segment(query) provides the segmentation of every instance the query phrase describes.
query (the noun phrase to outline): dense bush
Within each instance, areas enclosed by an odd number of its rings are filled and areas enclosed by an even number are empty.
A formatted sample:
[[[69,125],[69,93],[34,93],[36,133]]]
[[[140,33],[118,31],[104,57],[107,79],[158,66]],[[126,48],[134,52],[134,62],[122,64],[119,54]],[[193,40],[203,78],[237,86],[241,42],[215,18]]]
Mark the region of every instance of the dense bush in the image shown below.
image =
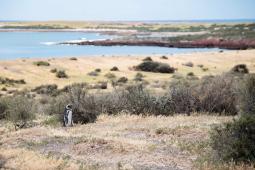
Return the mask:
[[[199,111],[213,113],[218,113],[228,115],[232,115],[237,114],[238,111],[236,106],[237,104],[237,96],[235,88],[235,84],[236,85],[239,83],[237,79],[236,81],[233,76],[225,74],[222,75],[213,77],[211,76],[203,77],[198,86],[197,85],[196,93],[198,96],[200,103]]]
[[[237,96],[236,91],[234,85],[238,83],[234,78],[234,77],[230,75],[224,74],[224,75],[213,77],[215,76],[207,76],[202,78],[201,80],[197,79],[186,79],[182,78],[173,80],[170,86],[169,90],[168,97],[172,104],[172,111],[175,113],[183,113],[200,112],[217,113],[227,115],[232,115],[237,114],[238,111],[236,106],[237,104]]]
[[[97,118],[97,117],[100,113],[100,109],[97,106],[94,95],[89,94],[82,86],[74,86],[69,89],[69,93],[67,94],[69,97],[70,103],[74,104],[73,105],[73,117],[74,123],[88,123],[95,122]]]
[[[0,98],[0,120],[3,119],[7,118],[6,117],[7,104],[7,100],[6,102],[5,98]]]
[[[238,73],[245,74],[249,73],[249,70],[245,64],[241,64],[234,66],[231,70],[230,72],[234,73]]]
[[[220,159],[222,161],[226,161],[228,162],[233,161],[237,163],[243,162],[248,163],[255,163],[255,116],[251,115],[249,116],[243,116],[239,119],[232,122],[226,123],[224,125],[220,126],[214,128],[211,135],[211,143],[212,147],[215,151],[216,159]]]
[[[109,70],[111,71],[119,71],[119,68],[115,66],[114,67]]]
[[[45,111],[50,115],[54,115],[55,114],[59,115],[61,121],[62,119],[63,121],[63,115],[65,107],[68,103],[73,105],[73,117],[74,123],[90,123],[95,121],[100,112],[100,107],[97,107],[97,104],[95,100],[95,96],[87,92],[87,86],[86,86],[82,84],[74,84],[74,85],[67,87],[66,92],[61,95],[60,95],[55,98],[53,98],[48,107]]]
[[[45,61],[39,61],[32,63],[37,66],[50,66],[50,63]]]
[[[190,115],[190,113],[197,111],[199,107],[199,100],[196,92],[195,94],[195,84],[184,79],[181,79],[171,83],[167,97],[169,101],[168,103],[170,108],[170,111],[173,113],[185,113],[189,115]]]
[[[53,96],[57,94],[58,90],[58,86],[55,84],[51,84],[49,85],[42,85],[37,87],[33,89],[32,90],[32,91],[37,93],[38,94],[42,94],[53,95]]]
[[[249,74],[251,75],[247,75],[247,76],[242,83],[240,87],[239,96],[239,102],[240,110],[242,114],[250,114],[255,115],[255,74]]]
[[[147,61],[142,63],[137,66],[135,66],[135,69],[139,71],[151,72],[166,73],[174,73],[175,71],[175,69],[174,68],[169,66],[168,64],[158,62],[148,61]]]
[[[60,70],[56,72],[56,77],[59,78],[68,78],[68,76],[64,70]]]
[[[20,128],[26,127],[30,121],[34,119],[35,117],[34,109],[33,108],[33,104],[32,100],[27,98],[23,96],[14,96],[8,100],[6,113],[7,115],[8,120],[12,122],[14,124],[15,128],[15,129]]]

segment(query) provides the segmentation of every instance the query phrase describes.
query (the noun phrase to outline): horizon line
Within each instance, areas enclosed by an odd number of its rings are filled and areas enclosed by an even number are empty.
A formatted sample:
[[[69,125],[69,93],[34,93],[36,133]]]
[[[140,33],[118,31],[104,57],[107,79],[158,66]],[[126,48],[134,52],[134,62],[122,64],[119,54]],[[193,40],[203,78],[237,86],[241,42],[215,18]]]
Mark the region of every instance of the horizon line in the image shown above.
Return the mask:
[[[250,21],[255,22],[255,18],[239,18],[235,19],[231,18],[233,19],[174,19],[164,20],[166,19],[153,20],[147,19],[149,20],[101,20],[97,19],[93,20],[68,20],[70,19],[65,20],[59,19],[61,20],[55,19],[50,20],[52,19],[46,20],[25,20],[27,19],[22,20],[8,19],[3,19],[5,20],[0,19],[0,22],[40,22],[38,21],[45,22],[81,22],[211,22],[209,21],[213,22],[230,21],[236,22],[241,21]]]

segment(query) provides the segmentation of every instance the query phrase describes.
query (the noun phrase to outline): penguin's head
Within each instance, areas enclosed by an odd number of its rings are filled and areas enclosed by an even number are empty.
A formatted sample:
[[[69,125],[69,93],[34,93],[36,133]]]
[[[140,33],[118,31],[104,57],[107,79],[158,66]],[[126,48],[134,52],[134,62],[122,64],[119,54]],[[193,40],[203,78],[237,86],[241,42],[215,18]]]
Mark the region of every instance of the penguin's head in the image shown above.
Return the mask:
[[[72,104],[68,104],[67,106],[66,104],[66,109],[71,110],[72,108]]]

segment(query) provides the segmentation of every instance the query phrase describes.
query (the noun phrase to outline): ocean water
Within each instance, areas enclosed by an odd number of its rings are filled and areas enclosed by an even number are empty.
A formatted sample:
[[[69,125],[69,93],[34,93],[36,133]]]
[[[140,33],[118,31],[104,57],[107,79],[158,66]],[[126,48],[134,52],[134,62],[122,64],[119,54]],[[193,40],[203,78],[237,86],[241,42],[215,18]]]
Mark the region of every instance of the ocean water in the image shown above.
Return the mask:
[[[175,48],[153,47],[129,46],[113,46],[109,47],[93,46],[62,45],[58,45],[55,43],[66,41],[89,40],[104,39],[108,39],[113,38],[110,36],[97,34],[97,33],[71,32],[0,32],[0,60],[23,58],[35,58],[58,57],[80,56],[99,55],[121,55],[144,54],[167,54],[184,53],[204,51],[214,51],[218,49],[179,49]]]

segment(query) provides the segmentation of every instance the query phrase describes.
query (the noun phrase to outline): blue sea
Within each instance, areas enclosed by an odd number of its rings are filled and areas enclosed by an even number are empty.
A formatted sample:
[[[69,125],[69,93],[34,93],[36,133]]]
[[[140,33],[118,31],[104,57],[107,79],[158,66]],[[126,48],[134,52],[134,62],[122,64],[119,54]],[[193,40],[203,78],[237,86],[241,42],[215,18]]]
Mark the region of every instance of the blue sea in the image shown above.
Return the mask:
[[[0,60],[10,59],[25,58],[34,58],[57,57],[82,56],[101,55],[123,55],[146,54],[166,54],[185,53],[216,50],[218,49],[179,49],[175,48],[153,47],[129,46],[113,46],[109,47],[93,46],[87,46],[65,45],[58,45],[55,43],[67,41],[91,40],[104,39],[108,39],[112,38],[111,36],[103,35],[96,33],[74,32],[0,32]]]

